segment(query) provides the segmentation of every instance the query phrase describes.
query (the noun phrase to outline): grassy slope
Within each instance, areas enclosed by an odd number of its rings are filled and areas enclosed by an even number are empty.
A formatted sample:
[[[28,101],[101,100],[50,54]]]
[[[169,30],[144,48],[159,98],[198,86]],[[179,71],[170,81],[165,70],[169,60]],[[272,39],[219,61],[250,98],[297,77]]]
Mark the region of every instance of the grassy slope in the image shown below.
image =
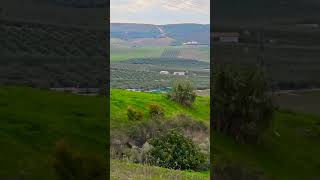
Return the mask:
[[[172,179],[195,180],[206,180],[209,178],[209,174],[207,173],[192,172],[173,170],[168,169],[164,168],[148,166],[117,161],[112,161],[111,165],[111,169],[113,169],[113,171],[111,171],[111,180],[126,179],[130,179],[151,180],[149,179],[156,180]]]
[[[1,146],[0,151],[0,163],[0,177],[9,177],[9,179],[15,179],[11,176],[23,176],[27,179],[57,179],[52,168],[49,160],[49,156],[52,151],[55,142],[60,139],[63,138],[78,150],[90,154],[95,154],[104,155],[105,151],[105,146],[107,107],[106,99],[102,97],[89,97],[39,90],[30,88],[4,87],[0,87],[0,142]]]
[[[320,178],[319,174],[320,166],[320,157],[318,154],[320,151],[319,137],[320,133],[320,117],[303,114],[298,114],[282,110],[275,113],[275,117],[274,130],[281,135],[277,137],[274,133],[268,132],[265,144],[259,146],[251,145],[242,145],[236,144],[231,139],[216,133],[214,137],[213,145],[215,149],[214,153],[218,162],[224,162],[233,161],[241,167],[251,166],[263,170],[266,174],[274,179],[282,180],[285,179],[295,180],[304,179],[316,179]]]
[[[127,90],[111,89],[111,97],[110,101],[111,105],[110,109],[111,111],[111,128],[115,128],[122,124],[126,124],[128,121],[126,115],[126,111],[128,106],[130,105],[135,108],[143,110],[147,116],[148,110],[148,105],[151,103],[155,103],[161,105],[165,110],[167,118],[173,116],[179,113],[187,114],[193,117],[194,119],[202,121],[209,121],[209,117],[210,105],[209,98],[201,97],[197,97],[196,101],[192,108],[185,108],[173,102],[168,100],[164,95],[147,93],[126,91]]]
[[[110,109],[111,123],[111,128],[116,128],[122,125],[126,125],[128,122],[126,115],[126,110],[129,104],[133,107],[144,111],[147,117],[147,111],[149,103],[155,103],[161,105],[165,110],[167,117],[171,117],[179,113],[187,114],[198,120],[202,121],[209,122],[209,98],[202,97],[198,97],[194,105],[191,109],[185,108],[173,102],[168,100],[164,95],[147,93],[126,91],[127,90],[111,89],[111,97],[110,101],[111,105]],[[135,179],[153,179],[157,180],[164,179],[196,179],[194,180],[208,179],[209,177],[208,172],[201,173],[193,172],[189,172],[169,170],[164,168],[145,166],[136,164],[128,163],[123,163],[116,161],[112,161],[111,166],[111,172],[112,178],[117,179],[126,179],[129,177]]]

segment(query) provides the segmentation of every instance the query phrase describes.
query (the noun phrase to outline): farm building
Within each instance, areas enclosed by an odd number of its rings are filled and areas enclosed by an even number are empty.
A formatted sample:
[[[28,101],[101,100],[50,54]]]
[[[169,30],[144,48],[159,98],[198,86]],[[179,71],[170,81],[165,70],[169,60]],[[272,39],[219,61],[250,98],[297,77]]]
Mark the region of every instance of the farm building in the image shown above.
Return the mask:
[[[214,40],[217,41],[228,43],[238,43],[239,41],[240,34],[237,32],[222,32],[224,33],[218,32],[214,32],[213,35]]]
[[[189,42],[183,43],[183,45],[196,45],[200,44],[196,41],[193,41]]]
[[[164,75],[168,75],[170,73],[167,71],[160,71],[160,74]]]
[[[173,75],[185,76],[185,72],[174,72]]]

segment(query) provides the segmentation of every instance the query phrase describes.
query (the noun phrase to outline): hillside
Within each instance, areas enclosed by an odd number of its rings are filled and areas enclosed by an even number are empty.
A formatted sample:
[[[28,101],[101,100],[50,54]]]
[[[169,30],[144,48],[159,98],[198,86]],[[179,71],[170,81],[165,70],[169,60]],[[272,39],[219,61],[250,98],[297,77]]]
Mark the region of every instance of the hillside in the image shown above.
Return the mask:
[[[144,110],[146,116],[148,112],[147,110],[149,104],[154,103],[161,105],[164,109],[166,113],[165,114],[168,118],[181,113],[189,115],[195,119],[201,121],[208,122],[210,117],[209,116],[209,110],[210,112],[209,105],[210,103],[209,98],[202,97],[198,97],[194,105],[190,108],[185,108],[178,104],[174,102],[168,100],[165,96],[161,94],[157,94],[137,92],[127,91],[128,90],[111,89],[110,107],[111,117],[111,128],[115,128],[128,123],[126,115],[126,111],[128,106],[130,105],[137,109]]]
[[[53,151],[55,142],[63,138],[74,147],[77,151],[89,154],[104,156],[106,144],[106,130],[107,112],[108,106],[104,97],[93,97],[79,96],[75,95],[21,87],[2,87],[0,89],[0,142],[1,146],[0,150],[0,154],[5,155],[0,157],[1,164],[0,167],[0,175],[1,179],[39,179],[58,180],[50,162],[50,156]]]
[[[170,38],[175,40],[181,43],[192,41],[196,41],[202,44],[210,44],[210,39],[209,37],[210,33],[210,25],[192,24],[181,24],[159,25],[144,24],[116,23],[111,23],[110,28],[110,38],[117,38],[125,40],[137,39],[142,38]]]

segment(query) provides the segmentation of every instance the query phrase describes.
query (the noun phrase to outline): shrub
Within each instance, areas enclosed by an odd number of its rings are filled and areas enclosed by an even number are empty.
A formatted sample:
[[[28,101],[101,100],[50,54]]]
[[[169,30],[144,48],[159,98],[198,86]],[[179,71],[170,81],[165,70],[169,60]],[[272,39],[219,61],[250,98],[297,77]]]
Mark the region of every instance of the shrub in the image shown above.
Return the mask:
[[[129,121],[138,121],[142,120],[144,115],[142,111],[137,110],[133,108],[131,107],[133,106],[129,106],[127,109],[127,116]]]
[[[86,155],[86,156],[82,155],[71,150],[71,147],[64,141],[62,140],[57,142],[55,148],[53,156],[53,166],[58,176],[61,180],[93,180],[91,179],[101,180],[106,179],[106,166],[104,163],[107,161],[102,158],[97,156],[90,156]]]
[[[213,88],[213,107],[214,111],[213,116],[214,120],[212,125],[215,130],[232,136],[237,142],[259,142],[261,136],[271,125],[273,114],[272,92],[269,83],[262,70],[256,67],[242,69],[231,66],[217,66],[214,70],[213,82],[211,83]]]
[[[163,108],[159,105],[155,104],[150,104],[149,107],[149,114],[151,119],[163,119],[164,117],[164,112],[165,112]]]
[[[168,93],[168,98],[184,106],[191,106],[194,102],[196,98],[196,95],[194,91],[194,88],[191,81],[187,80],[183,80],[181,79],[173,82],[173,84],[171,92]]]
[[[149,142],[152,147],[149,152],[148,162],[153,165],[167,168],[184,170],[188,169],[193,170],[197,170],[198,166],[204,162],[205,162],[205,158],[203,153],[199,149],[193,142],[191,139],[185,137],[179,133],[174,130],[170,130],[169,132],[164,135],[157,138],[152,138]]]

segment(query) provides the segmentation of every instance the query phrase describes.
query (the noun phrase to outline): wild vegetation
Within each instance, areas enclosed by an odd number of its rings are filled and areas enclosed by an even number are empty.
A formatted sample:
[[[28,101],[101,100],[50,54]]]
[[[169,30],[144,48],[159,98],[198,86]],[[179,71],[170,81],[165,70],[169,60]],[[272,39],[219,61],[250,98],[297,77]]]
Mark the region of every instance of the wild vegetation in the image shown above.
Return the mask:
[[[209,119],[207,106],[205,109],[199,109],[202,105],[201,101],[204,103],[209,103],[208,98],[202,98],[196,99],[191,84],[187,81],[181,81],[178,85],[184,88],[178,88],[172,91],[177,94],[174,99],[166,97],[166,95],[137,92],[131,92],[124,90],[111,90],[111,103],[115,104],[111,108],[111,125],[111,159],[142,164],[147,167],[153,165],[171,169],[201,171],[209,171],[209,140],[208,121]],[[121,108],[124,104],[130,104],[127,110],[127,121]],[[202,118],[196,109],[200,110],[204,112]],[[111,176],[115,178],[118,175],[112,172]],[[175,103],[175,98],[183,100]],[[131,174],[126,177],[131,178],[134,174]],[[142,108],[147,106],[148,109]]]
[[[274,108],[272,100],[272,93],[270,85],[260,67],[246,68],[242,70],[238,68],[222,66],[217,66],[214,70],[213,82],[212,83],[213,89],[212,89],[215,99],[213,105],[214,112],[212,116],[214,120],[213,125],[212,125],[216,131],[230,135],[237,141],[240,142],[251,141],[252,143],[256,143],[260,141],[261,135],[271,126],[272,122]]]

